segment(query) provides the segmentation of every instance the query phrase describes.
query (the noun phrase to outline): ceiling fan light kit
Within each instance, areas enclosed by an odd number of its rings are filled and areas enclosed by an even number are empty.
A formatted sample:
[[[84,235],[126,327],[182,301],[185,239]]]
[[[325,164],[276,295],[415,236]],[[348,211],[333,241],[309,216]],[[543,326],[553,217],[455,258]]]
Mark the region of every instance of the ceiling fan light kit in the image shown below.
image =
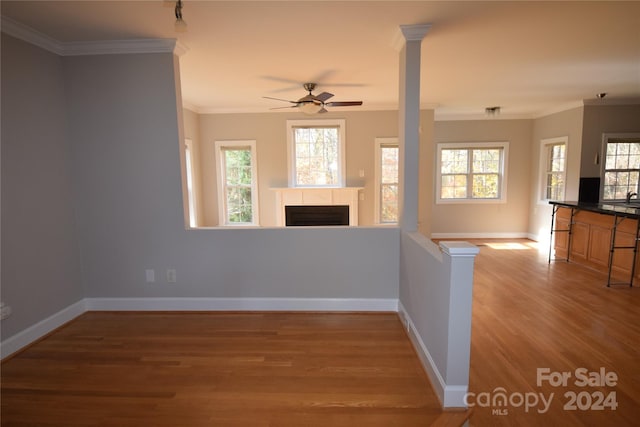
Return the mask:
[[[176,31],[186,31],[187,24],[186,23],[183,18],[182,13],[183,3],[182,5],[182,0],[177,0],[176,3],[174,11],[176,19],[175,23],[175,27]]]
[[[308,94],[296,101],[287,100],[278,98],[268,97],[264,97],[262,98],[288,102],[295,105],[284,107],[275,107],[270,109],[297,108],[305,114],[310,115],[320,114],[328,112],[326,106],[332,107],[349,106],[358,106],[362,105],[362,101],[325,102],[335,95],[327,92],[323,92],[317,95],[313,95],[312,92],[316,87],[316,83],[304,83],[303,88],[309,92]]]

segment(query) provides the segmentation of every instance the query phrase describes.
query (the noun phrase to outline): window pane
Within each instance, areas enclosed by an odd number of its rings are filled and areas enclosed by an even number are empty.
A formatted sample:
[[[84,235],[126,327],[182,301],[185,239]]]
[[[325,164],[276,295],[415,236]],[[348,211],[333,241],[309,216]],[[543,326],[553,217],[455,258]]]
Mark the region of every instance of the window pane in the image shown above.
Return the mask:
[[[473,198],[498,198],[498,174],[484,174],[482,175],[473,175]]]
[[[251,185],[251,153],[249,149],[230,149],[228,150],[224,150],[225,162],[225,174],[227,185],[241,185],[239,184]]]
[[[442,175],[441,198],[445,199],[446,198],[452,199],[457,198],[467,198],[467,175]]]
[[[252,222],[251,190],[251,188],[239,187],[231,187],[227,187],[227,215],[229,223],[248,223]]]
[[[447,149],[443,149],[441,152],[441,174],[458,173],[468,173],[468,150]]]
[[[547,150],[546,179],[544,194],[545,199],[552,200],[559,200],[564,198],[564,178],[566,145],[563,143],[557,144],[547,145],[545,148],[546,152]]]
[[[624,142],[620,140],[609,140],[606,147],[605,170],[603,188],[603,199],[612,200],[616,199],[620,200],[625,198],[627,193],[637,191],[638,185],[638,175],[640,167],[640,143],[635,140]]]
[[[546,198],[550,200],[560,200],[564,198],[564,173],[551,173],[547,175]]]
[[[624,171],[619,172],[605,172],[604,181],[604,199],[625,199],[627,192],[637,192],[638,184],[639,171]]]
[[[398,184],[381,184],[381,213],[380,222],[398,222]]]
[[[338,127],[332,127],[330,128],[294,128],[294,132],[296,160],[295,164],[296,168],[296,181],[297,185],[338,185]]]
[[[473,173],[499,173],[500,149],[483,149],[481,150],[477,149],[473,151]]]
[[[381,147],[381,183],[398,183],[398,154],[399,150],[398,147]]]

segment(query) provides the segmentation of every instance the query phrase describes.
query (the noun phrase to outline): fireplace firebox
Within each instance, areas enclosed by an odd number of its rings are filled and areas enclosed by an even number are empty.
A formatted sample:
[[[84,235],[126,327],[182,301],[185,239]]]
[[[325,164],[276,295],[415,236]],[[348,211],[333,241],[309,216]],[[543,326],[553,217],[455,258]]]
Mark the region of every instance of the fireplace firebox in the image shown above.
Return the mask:
[[[286,226],[349,226],[349,205],[287,205],[285,208]]]

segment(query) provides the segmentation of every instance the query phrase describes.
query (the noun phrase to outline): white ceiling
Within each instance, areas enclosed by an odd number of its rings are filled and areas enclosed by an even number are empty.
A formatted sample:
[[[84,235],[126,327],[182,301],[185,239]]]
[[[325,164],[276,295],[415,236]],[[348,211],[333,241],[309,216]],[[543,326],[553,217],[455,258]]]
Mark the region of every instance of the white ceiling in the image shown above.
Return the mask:
[[[142,38],[176,38],[189,49],[180,59],[184,104],[202,112],[263,112],[287,104],[261,98],[267,96],[296,100],[305,94],[301,83],[318,82],[317,93],[323,91],[335,93],[334,101],[363,100],[364,106],[347,108],[359,110],[398,108],[399,25],[432,24],[431,29],[423,41],[421,103],[436,110],[436,118],[483,116],[485,107],[500,105],[503,117],[535,117],[585,102],[637,101],[640,97],[640,1],[605,2],[443,1],[227,1],[204,1],[184,0],[183,16],[188,25],[186,32],[175,32],[173,2],[159,0],[137,1],[23,1],[15,2],[2,0],[2,14],[61,42],[111,40]],[[609,93],[604,101],[595,101],[595,94],[602,92]]]

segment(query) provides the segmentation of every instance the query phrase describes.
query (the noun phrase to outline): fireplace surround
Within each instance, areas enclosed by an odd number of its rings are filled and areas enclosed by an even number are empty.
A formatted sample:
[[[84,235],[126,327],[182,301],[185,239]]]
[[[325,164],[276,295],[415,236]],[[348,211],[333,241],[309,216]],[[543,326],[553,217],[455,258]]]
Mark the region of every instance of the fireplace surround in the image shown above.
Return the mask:
[[[359,191],[363,188],[357,187],[342,187],[338,188],[316,187],[288,187],[284,188],[275,188],[271,189],[276,193],[276,222],[277,226],[287,226],[287,207],[300,207],[305,206],[314,208],[308,211],[316,210],[317,212],[326,216],[332,216],[345,215],[348,217],[348,222],[340,225],[358,226],[358,213]],[[342,208],[334,209],[321,209],[333,206],[342,206]],[[315,225],[337,225],[336,224],[317,224]],[[335,221],[335,217],[334,220],[325,220],[328,222]]]

